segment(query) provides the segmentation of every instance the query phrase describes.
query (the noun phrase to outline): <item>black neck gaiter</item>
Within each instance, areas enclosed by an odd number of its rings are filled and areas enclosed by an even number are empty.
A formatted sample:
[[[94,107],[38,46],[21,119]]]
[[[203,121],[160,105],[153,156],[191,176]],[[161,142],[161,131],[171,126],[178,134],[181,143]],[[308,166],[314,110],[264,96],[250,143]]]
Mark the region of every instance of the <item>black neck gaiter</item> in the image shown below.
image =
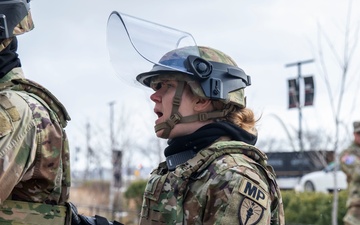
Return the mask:
[[[228,122],[221,121],[219,122],[211,123],[202,127],[193,133],[192,134],[168,140],[168,146],[164,152],[165,156],[168,157],[172,155],[177,154],[184,151],[191,150],[195,153],[208,146],[212,144],[216,140],[222,136],[226,136],[231,138],[233,140],[242,141],[248,144],[254,145],[257,140],[257,136],[256,136],[233,124]]]
[[[19,57],[18,59],[18,54],[16,53],[17,49],[17,39],[15,36],[13,39],[7,47],[0,52],[0,78],[2,78],[4,76],[14,68],[16,67],[20,67],[21,65]]]

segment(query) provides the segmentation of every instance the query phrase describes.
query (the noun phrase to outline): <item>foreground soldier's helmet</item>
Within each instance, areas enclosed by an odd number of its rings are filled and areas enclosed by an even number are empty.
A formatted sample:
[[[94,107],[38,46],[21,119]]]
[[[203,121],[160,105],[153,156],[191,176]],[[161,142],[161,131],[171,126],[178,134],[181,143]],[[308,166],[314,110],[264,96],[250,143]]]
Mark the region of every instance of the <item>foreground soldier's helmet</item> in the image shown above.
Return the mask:
[[[30,11],[30,0],[0,0],[0,40],[2,41],[11,40],[12,37],[16,36],[32,30],[34,27]]]
[[[179,30],[154,23],[118,12],[112,12],[108,21],[108,42],[110,57],[114,67],[120,77],[131,81],[135,72],[142,68],[143,62],[149,62],[153,65],[151,71],[137,73],[136,80],[146,86],[155,89],[163,79],[170,80],[176,80],[178,83],[172,102],[172,107],[170,116],[162,122],[155,125],[155,132],[163,130],[161,137],[166,138],[170,137],[170,133],[177,123],[189,123],[197,121],[205,121],[225,118],[229,114],[238,110],[246,107],[246,103],[243,89],[251,84],[250,77],[241,69],[236,64],[229,56],[218,50],[207,47],[198,47],[191,34]],[[182,94],[188,84],[194,94],[202,98],[211,99],[214,107],[212,111],[192,115],[182,116],[179,110],[182,98]]]
[[[164,122],[155,125],[155,131],[164,130],[162,137],[167,139],[175,125],[179,123],[187,123],[197,121],[204,121],[212,119],[224,118],[231,112],[239,108],[246,108],[246,103],[244,93],[244,88],[251,84],[250,76],[246,75],[244,71],[238,67],[234,61],[229,56],[218,50],[207,47],[195,46],[197,47],[184,47],[173,50],[167,53],[160,59],[159,63],[154,65],[151,71],[139,74],[136,78],[142,84],[149,87],[156,86],[161,79],[171,79],[179,81],[175,95],[173,98],[173,104],[171,116]],[[213,111],[187,116],[182,116],[178,110],[181,103],[181,98],[184,88],[185,82],[189,85],[193,92],[200,97],[222,102],[222,106],[218,107]],[[192,56],[191,51],[197,52]]]
[[[240,68],[239,68],[231,57],[218,50],[212,48],[197,46],[199,52],[199,56],[188,54],[194,47],[186,47],[177,49],[169,52],[160,59],[159,64],[154,66],[151,71],[139,74],[136,79],[141,83],[149,87],[151,86],[152,79],[156,79],[159,75],[172,77],[177,80],[182,80],[188,83],[194,93],[200,97],[208,98],[214,100],[218,100],[224,103],[225,105],[232,104],[243,109],[246,105],[244,93],[244,88],[251,84],[250,76],[246,75],[244,71]]]

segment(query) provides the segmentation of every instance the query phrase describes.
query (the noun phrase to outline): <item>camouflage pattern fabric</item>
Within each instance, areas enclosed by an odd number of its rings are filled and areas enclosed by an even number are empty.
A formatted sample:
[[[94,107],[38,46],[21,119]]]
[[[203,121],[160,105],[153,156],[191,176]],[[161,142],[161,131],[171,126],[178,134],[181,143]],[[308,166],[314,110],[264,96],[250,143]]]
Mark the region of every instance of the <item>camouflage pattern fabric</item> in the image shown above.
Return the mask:
[[[146,187],[141,214],[140,225],[159,224],[179,225],[184,224],[235,224],[250,225],[254,224],[269,225],[285,225],[281,194],[275,180],[275,175],[271,172],[271,168],[266,166],[266,155],[253,146],[237,141],[218,141],[208,148],[200,151],[195,157],[180,165],[172,172],[168,171],[165,162],[161,163],[158,168],[153,171]]]
[[[34,24],[32,18],[32,16],[30,10],[28,11],[28,15],[14,28],[13,35],[20,35],[26,32],[28,32],[34,29]]]
[[[344,224],[349,225],[356,225],[360,224],[360,146],[355,143],[352,144],[340,154],[340,164],[341,168],[347,176],[348,188],[349,194],[348,199],[346,205],[348,210],[344,218],[343,217]]]
[[[70,216],[69,211],[67,206],[59,205],[52,205],[37,203],[32,203],[19,201],[5,200],[0,207],[0,225],[37,225],[44,224],[59,225],[70,224]]]
[[[37,84],[29,81],[25,79],[21,68],[15,68],[0,79],[0,196],[0,205],[4,204],[4,200],[17,200],[27,202],[45,203],[54,205],[66,203],[69,197],[70,183],[70,169],[68,140],[65,133],[64,128],[66,124],[63,120],[68,120],[70,119],[66,111],[54,96],[44,88]]]

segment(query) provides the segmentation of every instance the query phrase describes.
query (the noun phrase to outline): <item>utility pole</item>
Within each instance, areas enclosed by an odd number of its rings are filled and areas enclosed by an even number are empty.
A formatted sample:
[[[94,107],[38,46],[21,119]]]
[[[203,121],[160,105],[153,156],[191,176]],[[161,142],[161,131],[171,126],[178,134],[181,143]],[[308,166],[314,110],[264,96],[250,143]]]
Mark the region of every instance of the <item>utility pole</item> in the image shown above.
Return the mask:
[[[110,194],[109,199],[109,207],[111,214],[113,218],[111,219],[114,219],[114,177],[114,168],[113,161],[114,163],[113,154],[115,145],[114,136],[114,107],[115,101],[113,101],[109,103],[110,111],[110,142],[111,156],[112,174],[111,178],[109,194]]]
[[[110,136],[111,150],[114,150],[115,145],[114,132],[114,107],[115,101],[113,101],[109,103],[110,109]]]
[[[302,65],[314,62],[314,60],[313,59],[309,59],[311,60],[300,61],[284,65],[287,67],[297,66],[298,70],[298,74],[297,79],[298,89],[300,93],[301,88],[300,83],[302,79],[301,68]],[[302,134],[302,109],[301,98],[300,98],[298,103],[299,121],[299,126],[298,135],[300,151],[302,153],[304,149]]]
[[[86,125],[86,150],[87,154],[86,161],[86,168],[84,176],[84,180],[85,180],[89,179],[90,167],[91,160],[92,156],[92,153],[90,145],[90,138],[91,140],[90,131],[90,125],[88,122]]]
[[[121,203],[116,203],[117,207],[118,208],[114,209],[115,204],[114,200],[116,199],[114,194],[118,194],[122,185],[122,151],[119,149],[117,149],[114,133],[114,107],[115,101],[113,101],[109,103],[110,109],[110,133],[111,151],[111,155],[112,175],[110,187],[109,206],[111,210],[113,219],[115,219],[115,213],[114,215],[115,210],[120,210]]]

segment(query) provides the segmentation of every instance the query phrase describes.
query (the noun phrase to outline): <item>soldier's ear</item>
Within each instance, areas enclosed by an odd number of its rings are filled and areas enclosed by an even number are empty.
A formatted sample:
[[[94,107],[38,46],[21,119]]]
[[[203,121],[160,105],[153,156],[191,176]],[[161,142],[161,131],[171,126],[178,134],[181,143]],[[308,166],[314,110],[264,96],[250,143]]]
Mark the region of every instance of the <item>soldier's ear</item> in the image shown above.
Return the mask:
[[[207,112],[211,110],[213,106],[212,105],[212,101],[209,99],[199,98],[195,98],[194,101],[194,111],[199,112]]]

